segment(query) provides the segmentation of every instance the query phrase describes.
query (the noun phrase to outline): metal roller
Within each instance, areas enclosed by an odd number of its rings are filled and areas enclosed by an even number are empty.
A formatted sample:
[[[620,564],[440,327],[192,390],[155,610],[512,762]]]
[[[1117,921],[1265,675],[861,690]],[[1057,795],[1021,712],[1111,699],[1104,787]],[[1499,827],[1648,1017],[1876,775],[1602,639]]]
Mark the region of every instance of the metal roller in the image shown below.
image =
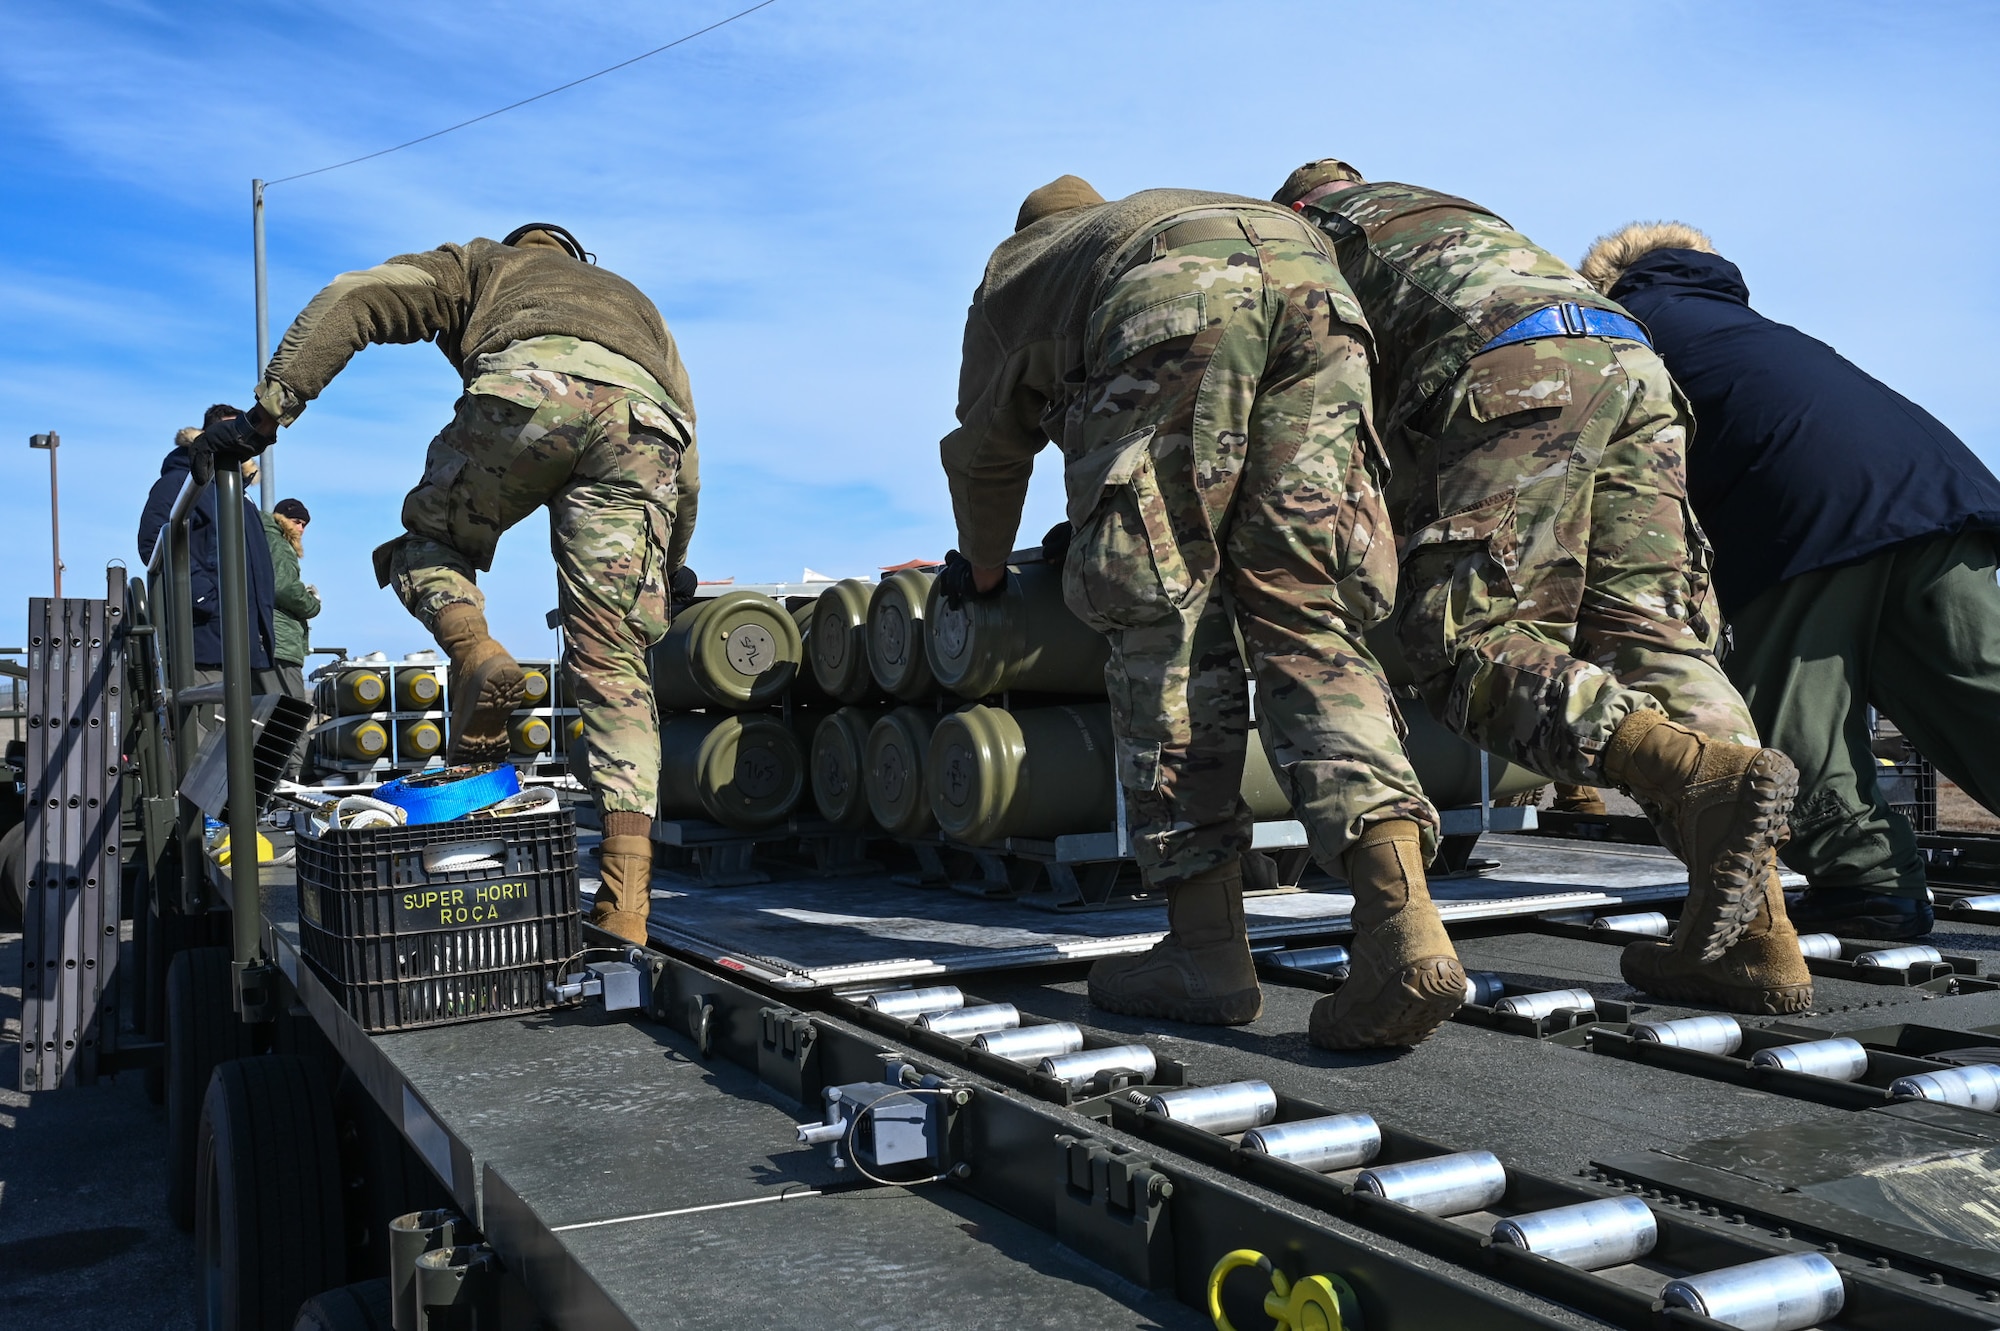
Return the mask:
[[[2000,1066],[1989,1064],[1975,1064],[1897,1078],[1889,1087],[1891,1095],[1916,1098],[1989,1112],[2000,1109]]]
[[[1000,1003],[925,1014],[918,1017],[915,1023],[918,1027],[955,1039],[967,1040],[976,1035],[1018,1027],[1021,1015],[1012,1003]]]
[[[1467,972],[1465,1002],[1477,1006],[1492,1007],[1505,994],[1505,986],[1501,975],[1489,972]]]
[[[1147,1099],[1144,1105],[1146,1111],[1188,1126],[1219,1134],[1237,1133],[1274,1122],[1277,1112],[1277,1098],[1269,1084],[1260,1080],[1248,1080],[1214,1086],[1189,1088],[1160,1092]]]
[[[1913,966],[1926,963],[1933,964],[1943,963],[1943,956],[1936,948],[1925,945],[1911,945],[1860,953],[1852,959],[1854,966],[1894,970],[1907,970]]]
[[[1717,1015],[1705,1015],[1675,1020],[1637,1023],[1630,1030],[1635,1040],[1722,1055],[1733,1054],[1741,1045],[1744,1033],[1735,1018]]]
[[[864,1001],[865,1005],[886,1015],[901,1019],[912,1019],[925,1014],[965,1008],[965,1000],[962,992],[954,986],[932,987],[882,992],[869,995]]]
[[[1156,1055],[1149,1047],[1141,1045],[1122,1045],[1080,1051],[1042,1059],[1037,1066],[1038,1072],[1065,1082],[1073,1086],[1083,1084],[1101,1073],[1113,1071],[1133,1072],[1143,1081],[1150,1081],[1158,1072]]]
[[[1561,1009],[1572,1009],[1594,1015],[1596,1011],[1595,997],[1588,991],[1581,989],[1565,989],[1499,998],[1493,1005],[1494,1011],[1536,1019],[1545,1017]]]
[[[1844,1285],[1837,1268],[1820,1253],[1793,1253],[1668,1281],[1660,1296],[1668,1307],[1684,1308],[1745,1331],[1802,1331],[1838,1316],[1844,1305]]]
[[[1752,1065],[1779,1068],[1792,1072],[1844,1081],[1855,1081],[1868,1070],[1867,1050],[1858,1042],[1845,1036],[1760,1049],[1749,1058]]]
[[[1377,1195],[1430,1215],[1451,1216],[1486,1209],[1499,1201],[1507,1190],[1507,1177],[1499,1159],[1490,1152],[1472,1151],[1394,1164],[1374,1166],[1362,1171],[1355,1180],[1356,1191]]]
[[[1596,1270],[1633,1262],[1651,1252],[1657,1242],[1658,1226],[1652,1211],[1642,1200],[1630,1196],[1602,1199],[1514,1216],[1497,1222],[1492,1231],[1493,1243],[1513,1246],[1582,1270]]]
[[[2000,913],[2000,894],[1991,894],[1960,898],[1956,905],[1962,910],[1984,913]]]
[[[1365,1164],[1380,1152],[1381,1130],[1371,1115],[1357,1113],[1327,1116],[1257,1127],[1243,1133],[1241,1145],[1244,1150],[1264,1154],[1322,1173]]]
[[[1082,1050],[1084,1038],[1081,1029],[1073,1023],[1053,1022],[983,1033],[975,1036],[971,1042],[973,1048],[1019,1064],[1035,1064],[1045,1059]]]
[[[1802,955],[1809,958],[1837,960],[1842,957],[1842,943],[1837,935],[1827,934],[1799,935],[1798,942]]]
[[[1333,945],[1277,952],[1267,958],[1272,964],[1281,968],[1319,972],[1345,971],[1350,963],[1350,954],[1345,947]]]
[[[1664,913],[1656,912],[1645,912],[1604,916],[1592,920],[1590,927],[1594,930],[1601,930],[1632,934],[1664,937],[1672,934],[1673,924]]]

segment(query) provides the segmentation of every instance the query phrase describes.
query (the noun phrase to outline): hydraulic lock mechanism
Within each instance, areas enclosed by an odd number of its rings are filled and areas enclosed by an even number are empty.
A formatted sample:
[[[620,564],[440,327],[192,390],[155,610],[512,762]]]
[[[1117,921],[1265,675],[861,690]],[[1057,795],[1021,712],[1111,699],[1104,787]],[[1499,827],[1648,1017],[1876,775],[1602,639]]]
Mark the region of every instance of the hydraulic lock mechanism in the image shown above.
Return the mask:
[[[627,961],[588,962],[581,971],[567,974],[561,981],[548,981],[547,988],[550,997],[559,1002],[592,997],[601,997],[607,1012],[642,1008],[644,1000],[643,974],[637,966]]]
[[[922,1074],[895,1055],[884,1055],[884,1080],[829,1086],[824,1091],[824,1121],[800,1126],[797,1134],[800,1145],[827,1146],[835,1169],[851,1167],[872,1182],[902,1186],[970,1176],[970,1165],[952,1158],[952,1126],[957,1113],[971,1102],[971,1091],[932,1074]],[[883,1170],[907,1175],[913,1168],[927,1173],[918,1177],[884,1177]]]

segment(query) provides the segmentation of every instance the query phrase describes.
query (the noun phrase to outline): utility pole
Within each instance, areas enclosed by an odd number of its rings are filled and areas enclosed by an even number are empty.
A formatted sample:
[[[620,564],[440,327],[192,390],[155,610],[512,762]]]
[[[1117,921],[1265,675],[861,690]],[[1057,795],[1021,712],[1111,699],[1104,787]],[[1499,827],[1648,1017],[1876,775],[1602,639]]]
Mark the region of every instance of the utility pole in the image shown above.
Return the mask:
[[[253,249],[255,308],[256,362],[253,384],[260,382],[270,354],[268,320],[264,196],[265,181],[253,178]],[[259,459],[259,506],[266,515],[273,512],[277,497],[272,449],[266,448]]]
[[[53,432],[31,435],[30,448],[46,450],[49,454],[50,470],[52,558],[53,562],[53,596],[57,599],[62,598],[62,574],[64,566],[60,554],[57,454],[60,442],[59,435]]]

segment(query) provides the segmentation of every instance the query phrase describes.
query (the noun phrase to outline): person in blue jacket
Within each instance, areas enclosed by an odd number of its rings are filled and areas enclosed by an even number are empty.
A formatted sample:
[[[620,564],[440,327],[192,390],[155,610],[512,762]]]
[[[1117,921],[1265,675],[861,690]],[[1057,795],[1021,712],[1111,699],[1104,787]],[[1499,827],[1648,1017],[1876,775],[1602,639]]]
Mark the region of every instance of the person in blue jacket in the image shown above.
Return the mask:
[[[1645,324],[1676,382],[1692,403],[1696,426],[1687,458],[1689,497],[1715,551],[1713,583],[1732,638],[1724,668],[1743,694],[1765,742],[1790,756],[1801,771],[1790,841],[1779,854],[1810,884],[1790,913],[1797,928],[1888,940],[1921,937],[1933,926],[1923,863],[1910,823],[1886,804],[1877,783],[1869,705],[1886,715],[1935,766],[1986,808],[2000,811],[2000,482],[1943,423],[1823,343],[1752,309],[1743,275],[1701,232],[1678,223],[1636,223],[1595,242],[1580,268],[1586,277]]]
[[[189,519],[190,583],[194,629],[192,638],[196,685],[219,683],[222,677],[222,630],[215,488],[211,484],[194,503]],[[247,496],[244,503],[246,569],[254,624],[250,639],[250,661],[253,671],[252,693],[281,692],[272,649],[275,642],[275,576],[261,515]],[[138,532],[138,547],[141,563],[150,561],[156,542],[163,536],[175,502],[190,473],[192,459],[188,446],[201,431],[183,428],[164,461],[142,511]],[[208,409],[203,424],[239,414],[237,408],[219,404]],[[211,709],[203,708],[196,724],[204,731]],[[246,483],[255,474],[246,463]]]

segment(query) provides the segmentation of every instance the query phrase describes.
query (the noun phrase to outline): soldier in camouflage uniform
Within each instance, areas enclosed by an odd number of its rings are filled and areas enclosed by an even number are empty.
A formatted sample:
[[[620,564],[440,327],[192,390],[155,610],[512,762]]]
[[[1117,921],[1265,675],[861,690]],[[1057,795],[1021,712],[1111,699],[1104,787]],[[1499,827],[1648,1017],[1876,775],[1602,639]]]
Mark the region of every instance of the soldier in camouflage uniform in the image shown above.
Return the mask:
[[[1112,644],[1106,678],[1138,861],[1150,886],[1168,893],[1171,933],[1144,956],[1101,960],[1089,975],[1092,1002],[1124,1013],[1224,1024],[1250,1022],[1262,1009],[1243,920],[1241,856],[1249,849],[1249,816],[1239,794],[1250,715],[1237,629],[1258,683],[1258,732],[1320,862],[1353,883],[1360,935],[1350,984],[1313,1010],[1312,1039],[1337,1048],[1409,1043],[1424,1037],[1462,1001],[1464,976],[1425,890],[1424,871],[1438,822],[1401,747],[1385,682],[1361,635],[1392,608],[1395,553],[1377,488],[1382,465],[1369,419],[1368,328],[1317,235],[1284,210],[1233,195],[1155,189],[1110,204],[1073,176],[1030,194],[1011,237],[993,254],[967,320],[957,428],[941,444],[961,539],[939,581],[946,595],[998,594],[1035,455],[1050,439],[1061,445],[1073,536],[1063,564],[1067,603]]]
[[[1708,547],[1686,499],[1686,406],[1639,325],[1563,263],[1476,204],[1409,185],[1364,181],[1349,165],[1330,158],[1297,170],[1276,196],[1326,233],[1376,335],[1375,409],[1392,465],[1389,507],[1401,545],[1401,595],[1392,623],[1421,695],[1441,722],[1476,744],[1567,784],[1620,787],[1638,799],[1690,872],[1690,897],[1672,941],[1635,944],[1623,958],[1627,980],[1654,995],[1760,1012],[1796,1012],[1811,1003],[1811,985],[1777,890],[1775,846],[1782,839],[1798,774],[1782,753],[1760,747],[1748,709],[1717,665],[1708,588]]]
[[[602,875],[593,919],[631,942],[644,942],[659,764],[658,724],[645,654],[667,628],[667,578],[682,564],[693,529],[697,491],[694,420],[687,380],[674,342],[652,303],[628,282],[595,266],[563,228],[535,223],[498,242],[484,239],[405,256],[338,278],[305,307],[266,368],[253,412],[237,428],[268,440],[300,414],[362,346],[435,340],[465,382],[453,419],[430,445],[423,476],[402,505],[403,535],[375,550],[375,571],[450,656],[451,758],[454,762],[500,761],[508,755],[507,722],[524,695],[521,668],[488,631],[476,575],[490,569],[499,536],[538,508],[548,508],[569,681],[580,714],[587,776],[603,820]]]

